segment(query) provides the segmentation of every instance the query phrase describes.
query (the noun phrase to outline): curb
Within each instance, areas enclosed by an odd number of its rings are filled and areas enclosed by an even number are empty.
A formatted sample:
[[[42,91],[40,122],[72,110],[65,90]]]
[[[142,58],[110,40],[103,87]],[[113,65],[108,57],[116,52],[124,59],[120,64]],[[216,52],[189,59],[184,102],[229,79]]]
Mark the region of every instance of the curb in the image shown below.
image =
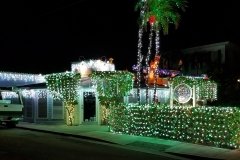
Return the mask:
[[[197,156],[188,154],[175,153],[169,152],[165,152],[165,153],[177,156],[185,158],[195,159],[199,159],[200,157],[200,159],[209,160],[225,160],[223,159],[217,158],[213,158],[201,156]]]
[[[87,140],[95,141],[105,143],[117,145],[119,145],[119,144],[112,142],[96,138],[86,136],[70,134],[71,133],[66,133],[51,131],[41,129],[37,129],[24,127],[16,126],[16,128],[27,130],[39,132],[46,133],[54,134],[63,136],[67,136],[71,137],[84,139]],[[165,153],[171,155],[180,157],[190,159],[197,159],[201,158],[199,159],[210,160],[225,160],[223,159],[215,158],[211,157],[210,159],[210,157],[198,156],[187,154],[175,153],[162,151]]]

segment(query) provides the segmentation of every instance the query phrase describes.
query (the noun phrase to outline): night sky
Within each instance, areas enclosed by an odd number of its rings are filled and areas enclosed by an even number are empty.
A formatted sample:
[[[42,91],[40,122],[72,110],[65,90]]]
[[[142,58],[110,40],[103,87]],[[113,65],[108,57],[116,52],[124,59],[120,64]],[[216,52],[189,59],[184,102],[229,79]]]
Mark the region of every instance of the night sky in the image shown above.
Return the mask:
[[[121,0],[117,1],[103,0],[60,0],[52,2],[48,0],[6,0],[0,2],[0,56],[0,71],[20,72],[29,73],[39,73],[46,74],[56,72],[70,71],[71,67],[71,62],[78,61],[81,55],[86,59],[98,59],[104,56],[114,58],[114,62],[117,70],[131,70],[132,65],[136,64],[137,50],[138,32],[137,19],[140,13],[134,11],[134,6],[137,0]],[[185,13],[180,12],[182,16],[179,29],[175,30],[174,26],[170,26],[169,35],[165,36],[161,35],[161,52],[177,49],[181,49],[225,41],[231,41],[240,46],[240,10],[236,0],[226,0],[210,2],[207,0],[189,0],[188,8]]]

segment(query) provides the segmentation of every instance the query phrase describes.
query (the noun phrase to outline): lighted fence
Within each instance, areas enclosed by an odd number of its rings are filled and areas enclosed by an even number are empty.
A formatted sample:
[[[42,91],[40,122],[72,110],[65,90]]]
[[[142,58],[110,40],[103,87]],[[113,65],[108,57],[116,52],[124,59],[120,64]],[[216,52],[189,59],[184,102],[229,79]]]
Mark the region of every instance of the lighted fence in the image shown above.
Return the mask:
[[[144,105],[140,106],[133,104],[125,105],[121,104],[111,110],[108,119],[109,125],[112,132],[120,133],[143,136],[163,138],[168,139],[173,139],[188,142],[218,147],[227,148],[239,148],[240,144],[240,109],[233,107],[228,107],[224,108],[216,107],[203,106],[199,107],[182,107],[177,106],[173,107],[165,106],[160,106],[162,107],[152,105],[148,106]]]

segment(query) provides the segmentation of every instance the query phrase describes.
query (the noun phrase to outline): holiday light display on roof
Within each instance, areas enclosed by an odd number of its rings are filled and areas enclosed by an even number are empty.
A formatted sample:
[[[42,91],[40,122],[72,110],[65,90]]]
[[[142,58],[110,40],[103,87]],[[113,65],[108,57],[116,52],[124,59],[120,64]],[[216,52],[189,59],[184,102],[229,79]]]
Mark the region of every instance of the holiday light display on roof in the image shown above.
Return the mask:
[[[43,83],[45,82],[44,76],[43,76],[40,74],[32,74],[22,73],[6,72],[0,72],[0,86],[4,87],[15,86],[26,85],[30,84]]]
[[[93,72],[91,71],[115,71],[115,66],[112,62],[113,59],[110,58],[110,63],[109,61],[95,60],[82,61],[78,62],[73,62],[71,66],[71,71],[77,73],[75,72],[81,73],[81,76],[84,77],[89,77],[87,76]]]
[[[21,81],[29,82],[30,81],[34,81],[38,83],[46,82],[45,81],[44,76],[43,76],[40,74],[32,74],[22,73],[6,72],[0,72],[0,80],[6,80]]]

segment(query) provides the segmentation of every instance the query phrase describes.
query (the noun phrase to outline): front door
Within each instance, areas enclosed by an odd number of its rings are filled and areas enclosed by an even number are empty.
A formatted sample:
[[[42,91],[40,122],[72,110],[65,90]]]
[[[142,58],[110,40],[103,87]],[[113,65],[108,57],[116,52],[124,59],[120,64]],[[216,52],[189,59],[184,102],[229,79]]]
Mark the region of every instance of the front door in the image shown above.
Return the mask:
[[[83,120],[86,122],[92,122],[96,121],[96,102],[95,93],[93,92],[85,92],[83,93],[84,97],[84,101],[83,108],[84,106],[83,111],[84,109]]]

